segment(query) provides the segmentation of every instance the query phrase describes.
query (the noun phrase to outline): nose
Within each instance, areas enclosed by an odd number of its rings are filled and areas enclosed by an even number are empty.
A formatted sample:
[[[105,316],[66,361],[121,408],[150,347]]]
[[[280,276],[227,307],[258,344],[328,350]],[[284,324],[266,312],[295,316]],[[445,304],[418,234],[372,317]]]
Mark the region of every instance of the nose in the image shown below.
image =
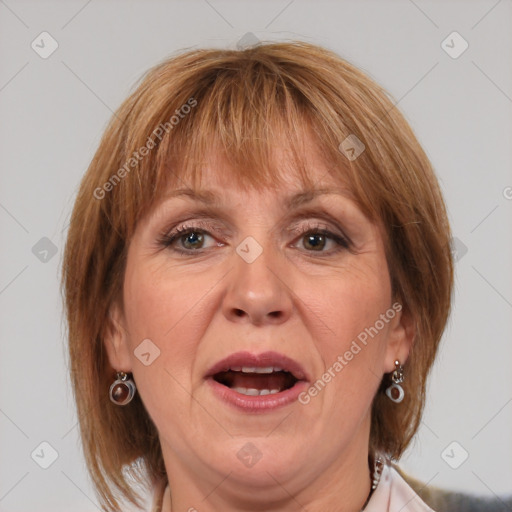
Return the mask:
[[[237,253],[233,254],[234,262],[232,271],[228,273],[229,282],[227,292],[224,297],[223,312],[228,320],[239,323],[251,323],[255,325],[274,324],[280,324],[286,322],[290,317],[293,309],[292,292],[287,282],[282,268],[278,264],[277,258],[272,255],[270,250],[264,250],[255,260],[250,263],[246,261]]]

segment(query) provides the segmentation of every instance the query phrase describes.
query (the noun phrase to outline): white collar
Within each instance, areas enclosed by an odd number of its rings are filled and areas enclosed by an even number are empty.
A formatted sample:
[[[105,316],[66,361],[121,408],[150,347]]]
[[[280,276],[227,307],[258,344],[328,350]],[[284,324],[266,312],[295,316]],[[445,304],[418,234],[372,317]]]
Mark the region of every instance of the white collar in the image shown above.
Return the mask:
[[[364,509],[364,512],[435,512],[427,506],[394,468],[388,464],[385,463],[379,483],[377,487],[374,491],[368,503]]]

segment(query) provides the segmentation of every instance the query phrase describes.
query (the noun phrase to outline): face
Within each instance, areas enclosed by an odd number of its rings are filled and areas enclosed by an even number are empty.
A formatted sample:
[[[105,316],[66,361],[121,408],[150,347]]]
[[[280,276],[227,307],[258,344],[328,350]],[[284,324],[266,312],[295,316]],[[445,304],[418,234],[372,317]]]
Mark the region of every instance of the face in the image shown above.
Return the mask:
[[[138,225],[129,247],[124,283],[123,310],[114,307],[115,332],[105,343],[113,369],[132,372],[141,399],[158,430],[170,483],[190,474],[215,486],[229,472],[229,485],[269,487],[279,482],[292,492],[310,484],[323,474],[328,481],[357,468],[367,468],[371,403],[384,373],[393,371],[395,359],[406,361],[410,343],[404,316],[393,299],[381,230],[365,217],[339,179],[332,176],[310,145],[306,156],[318,195],[306,196],[284,156],[282,162],[287,185],[278,189],[244,191],[235,185],[222,162],[213,160],[203,175],[200,191],[215,203],[172,190]]]

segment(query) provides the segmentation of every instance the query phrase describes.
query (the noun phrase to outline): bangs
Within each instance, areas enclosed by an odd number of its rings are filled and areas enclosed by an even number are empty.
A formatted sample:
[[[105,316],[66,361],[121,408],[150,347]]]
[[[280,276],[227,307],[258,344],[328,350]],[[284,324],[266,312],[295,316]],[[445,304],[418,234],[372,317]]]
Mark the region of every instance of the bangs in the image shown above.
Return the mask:
[[[297,109],[295,104],[285,105],[289,100],[276,87],[273,93],[268,95],[271,101],[256,100],[255,91],[243,90],[243,86],[232,80],[214,84],[212,90],[203,92],[204,96],[199,98],[196,109],[183,123],[176,132],[171,134],[163,141],[156,156],[157,179],[163,188],[185,185],[195,189],[200,187],[205,172],[217,171],[227,174],[234,184],[244,190],[280,187],[286,184],[285,174],[291,170],[297,182],[308,188],[313,186],[306,160],[306,153],[311,150],[307,145],[318,147],[320,140],[312,140],[314,135],[308,113]]]
[[[157,67],[146,77],[147,86],[129,112],[127,133],[133,134],[131,140],[127,140],[125,162],[143,146],[152,147],[131,173],[135,175],[124,179],[116,191],[121,197],[112,201],[123,209],[111,213],[116,219],[113,225],[124,226],[123,233],[126,240],[131,237],[138,221],[152,209],[170,189],[186,187],[195,190],[200,187],[203,174],[211,170],[213,161],[222,163],[220,168],[241,189],[279,188],[287,183],[285,176],[291,168],[295,183],[307,190],[316,186],[308,170],[306,157],[313,149],[336,179],[354,193],[354,199],[371,218],[369,203],[361,196],[352,163],[339,151],[340,133],[348,136],[351,132],[333,108],[333,101],[321,94],[311,97],[311,83],[315,76],[306,77],[278,68],[275,63],[262,62],[257,59],[238,60],[231,65],[223,55],[222,67],[211,64],[200,72],[199,80],[196,69],[193,81],[184,79],[180,86],[166,82]],[[173,96],[165,94],[165,88],[174,90]]]

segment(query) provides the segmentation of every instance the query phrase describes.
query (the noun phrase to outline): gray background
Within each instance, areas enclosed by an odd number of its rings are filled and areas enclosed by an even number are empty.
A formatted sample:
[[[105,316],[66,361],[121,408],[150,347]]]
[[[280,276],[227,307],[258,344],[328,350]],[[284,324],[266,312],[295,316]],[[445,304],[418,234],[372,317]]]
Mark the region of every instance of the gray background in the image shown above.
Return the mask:
[[[77,435],[76,417],[66,369],[65,334],[58,278],[68,219],[79,181],[92,157],[109,118],[144,71],[181,47],[234,47],[248,31],[262,40],[300,39],[329,47],[361,68],[388,89],[414,129],[437,170],[447,201],[457,247],[456,290],[454,309],[430,383],[429,399],[421,430],[401,464],[404,469],[430,485],[489,495],[512,492],[512,340],[512,176],[511,172],[512,100],[511,0],[467,1],[239,1],[225,0],[163,1],[26,1],[0,0],[0,220],[2,243],[0,266],[0,511],[97,511],[95,496],[86,473]],[[43,30],[49,32],[60,46],[45,60],[30,47]],[[450,57],[440,44],[455,30],[469,43],[469,48],[457,58]],[[454,52],[461,48],[459,41],[447,39]],[[39,466],[52,463],[52,448],[59,456],[46,470]]]

